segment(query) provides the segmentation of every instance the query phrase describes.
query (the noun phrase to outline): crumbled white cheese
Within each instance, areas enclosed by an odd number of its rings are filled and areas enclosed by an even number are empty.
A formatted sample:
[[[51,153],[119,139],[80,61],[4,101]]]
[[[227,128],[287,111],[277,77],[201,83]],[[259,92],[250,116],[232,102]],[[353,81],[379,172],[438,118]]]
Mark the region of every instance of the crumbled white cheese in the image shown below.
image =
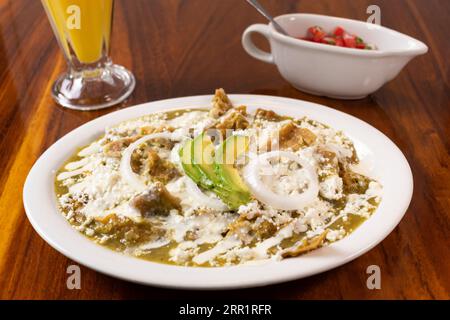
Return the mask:
[[[319,183],[320,191],[320,195],[325,198],[331,200],[338,200],[342,198],[343,196],[343,180],[337,175],[331,175],[321,182]]]
[[[328,202],[317,199],[316,201],[304,209],[304,215],[302,218],[302,222],[309,225],[312,229],[325,225],[328,220],[330,216],[334,214],[332,210],[331,206]]]
[[[297,219],[296,221],[295,219],[294,226],[293,224],[294,228],[293,231],[298,234],[306,232],[308,230],[308,226],[305,224],[303,219]]]
[[[185,135],[189,134],[189,129],[192,128],[195,133],[201,132],[207,127],[213,124],[213,119],[210,118],[207,111],[191,111],[184,114],[171,120],[167,121],[167,124],[175,128],[180,128],[185,129]]]
[[[170,250],[169,255],[170,253],[170,260],[176,263],[183,264],[189,261],[192,257],[198,253],[199,249],[199,248],[194,242],[190,241],[184,241],[179,244],[176,248]]]
[[[331,230],[327,233],[326,238],[329,241],[333,242],[343,238],[345,236],[345,232],[343,229],[340,229],[336,230]]]
[[[215,243],[219,241],[224,237],[222,235],[227,229],[228,224],[236,217],[230,214],[204,211],[198,214],[194,211],[187,211],[183,216],[175,213],[170,213],[166,221],[167,229],[171,231],[173,239],[178,242],[183,242],[187,232],[191,232],[195,238],[195,243],[198,245],[205,243]]]

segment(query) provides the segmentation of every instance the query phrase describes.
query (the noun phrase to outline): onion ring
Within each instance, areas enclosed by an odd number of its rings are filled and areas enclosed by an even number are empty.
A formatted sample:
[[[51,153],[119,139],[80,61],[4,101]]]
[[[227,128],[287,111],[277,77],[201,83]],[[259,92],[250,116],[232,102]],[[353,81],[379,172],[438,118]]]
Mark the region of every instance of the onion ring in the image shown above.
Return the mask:
[[[292,152],[280,151],[272,151],[253,157],[244,169],[243,175],[253,194],[260,201],[276,209],[287,210],[294,210],[301,209],[310,204],[318,197],[319,189],[318,177],[314,168],[306,161],[302,159],[297,155]],[[285,157],[299,164],[305,172],[308,183],[307,189],[302,193],[298,195],[280,195],[274,192],[262,182],[259,172],[262,164],[267,163],[268,160],[277,157]]]

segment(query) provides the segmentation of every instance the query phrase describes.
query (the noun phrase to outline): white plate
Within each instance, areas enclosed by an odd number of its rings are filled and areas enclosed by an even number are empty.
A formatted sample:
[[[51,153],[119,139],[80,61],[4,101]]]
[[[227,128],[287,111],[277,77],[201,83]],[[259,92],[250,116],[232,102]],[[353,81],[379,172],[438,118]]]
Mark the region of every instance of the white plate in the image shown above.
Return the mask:
[[[371,249],[385,238],[400,221],[407,209],[411,199],[413,188],[412,174],[409,165],[400,150],[383,134],[366,123],[351,116],[327,107],[303,101],[269,96],[245,95],[229,95],[236,105],[245,104],[252,110],[261,107],[274,110],[278,113],[298,117],[307,116],[342,130],[352,139],[363,162],[371,170],[370,174],[378,179],[384,187],[382,201],[378,209],[370,219],[364,223],[353,233],[344,239],[300,257],[288,259],[278,262],[273,261],[260,265],[213,268],[196,268],[164,265],[150,262],[111,251],[92,242],[71,227],[62,215],[58,212],[54,190],[54,173],[71,154],[79,147],[89,143],[102,134],[104,129],[119,122],[154,112],[172,109],[206,107],[210,105],[211,96],[198,96],[158,101],[124,109],[96,119],[74,130],[55,143],[39,158],[28,175],[23,192],[23,199],[28,218],[37,232],[54,248],[69,258],[97,271],[119,278],[139,283],[165,287],[199,289],[230,289],[265,285],[302,278],[334,268],[356,258]]]

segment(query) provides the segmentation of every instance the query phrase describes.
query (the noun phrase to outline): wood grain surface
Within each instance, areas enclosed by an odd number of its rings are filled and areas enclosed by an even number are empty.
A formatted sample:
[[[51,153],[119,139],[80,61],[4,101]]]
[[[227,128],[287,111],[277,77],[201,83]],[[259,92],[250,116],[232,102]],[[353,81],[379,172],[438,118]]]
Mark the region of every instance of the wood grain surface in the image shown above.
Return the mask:
[[[0,0],[0,297],[4,299],[43,299],[214,298],[218,297],[280,299],[450,299],[450,292],[450,148],[449,33],[450,0],[260,0],[275,15],[294,12],[310,12],[365,20],[367,5],[378,4],[382,11],[382,24],[420,39],[429,45],[431,52],[412,61],[397,78],[366,99],[355,101],[342,101],[308,95],[295,90],[280,77],[275,67],[251,59],[241,47],[241,34],[249,24],[265,21],[243,0],[117,0],[112,45],[113,60],[131,69],[137,78],[137,87],[131,98],[122,105],[101,111],[86,113],[62,109],[51,100],[50,89],[53,80],[66,67],[39,0]],[[66,286],[66,268],[73,263],[44,242],[32,228],[26,217],[22,202],[22,188],[29,169],[44,150],[66,133],[92,119],[115,110],[136,104],[165,98],[212,93],[216,87],[223,87],[230,93],[267,94],[301,99],[327,105],[355,116],[378,128],[397,144],[409,160],[415,181],[412,203],[400,225],[380,244],[359,258],[339,268],[305,279],[262,288],[219,292],[196,292],[164,289],[142,286],[115,279],[82,267],[82,290],[68,290]],[[380,265],[382,277],[382,290],[368,290],[366,286],[366,267]]]

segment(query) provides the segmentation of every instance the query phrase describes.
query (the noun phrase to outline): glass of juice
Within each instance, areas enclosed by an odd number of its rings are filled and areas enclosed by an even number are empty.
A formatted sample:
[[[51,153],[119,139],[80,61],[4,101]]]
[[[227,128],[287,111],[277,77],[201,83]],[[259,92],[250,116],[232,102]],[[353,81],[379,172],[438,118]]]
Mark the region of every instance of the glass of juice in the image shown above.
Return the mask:
[[[114,0],[41,0],[51,24],[52,28],[68,64],[68,70],[55,81],[52,90],[52,95],[56,102],[65,107],[80,110],[94,110],[108,107],[119,103],[126,99],[132,92],[135,86],[135,79],[131,72],[121,66],[112,63],[109,56]]]

